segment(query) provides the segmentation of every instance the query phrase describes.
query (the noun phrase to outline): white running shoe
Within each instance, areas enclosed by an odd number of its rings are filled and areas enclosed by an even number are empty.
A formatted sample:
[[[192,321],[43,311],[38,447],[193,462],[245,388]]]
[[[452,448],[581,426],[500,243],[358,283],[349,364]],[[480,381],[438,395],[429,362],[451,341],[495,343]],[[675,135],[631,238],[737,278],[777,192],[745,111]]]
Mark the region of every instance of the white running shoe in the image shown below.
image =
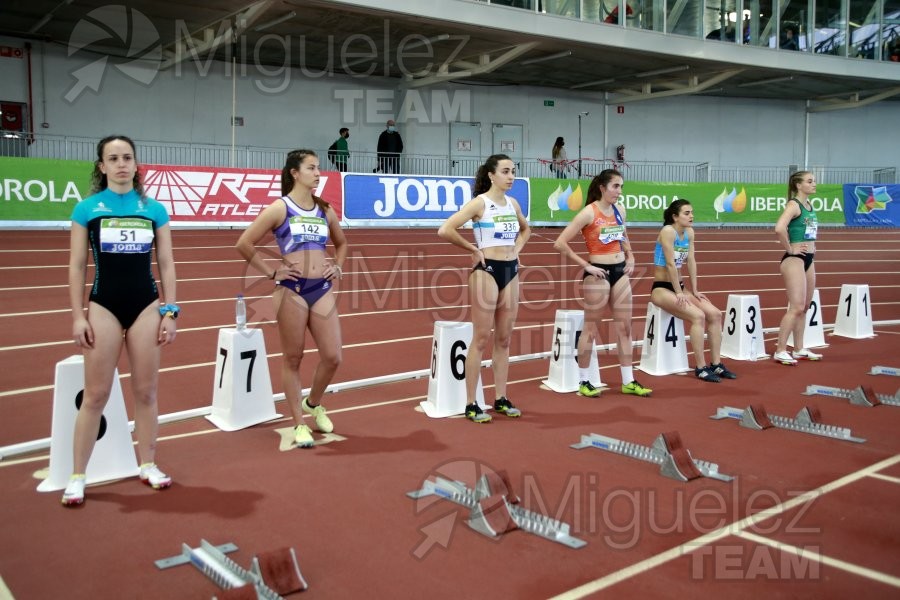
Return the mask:
[[[786,350],[781,352],[776,352],[773,356],[773,360],[782,364],[787,365],[797,365],[797,360],[790,355]]]
[[[81,505],[84,501],[84,492],[86,481],[86,475],[82,474],[73,474],[71,477],[62,497],[61,501],[64,506],[76,506]]]
[[[140,472],[139,476],[142,482],[157,490],[164,489],[172,485],[172,479],[160,470],[155,463],[145,463],[140,466]]]
[[[824,357],[820,354],[817,354],[806,348],[800,350],[792,352],[792,357],[797,360],[808,360],[815,361],[820,360]]]

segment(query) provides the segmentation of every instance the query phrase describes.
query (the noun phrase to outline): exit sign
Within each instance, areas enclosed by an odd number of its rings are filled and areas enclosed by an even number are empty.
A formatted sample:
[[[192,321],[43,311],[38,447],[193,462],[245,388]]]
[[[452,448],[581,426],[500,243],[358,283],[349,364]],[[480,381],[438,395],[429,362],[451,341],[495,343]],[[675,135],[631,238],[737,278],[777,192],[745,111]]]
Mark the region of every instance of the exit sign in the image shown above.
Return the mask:
[[[544,100],[543,104],[544,104],[545,107],[554,107],[555,105],[555,101],[553,100]]]

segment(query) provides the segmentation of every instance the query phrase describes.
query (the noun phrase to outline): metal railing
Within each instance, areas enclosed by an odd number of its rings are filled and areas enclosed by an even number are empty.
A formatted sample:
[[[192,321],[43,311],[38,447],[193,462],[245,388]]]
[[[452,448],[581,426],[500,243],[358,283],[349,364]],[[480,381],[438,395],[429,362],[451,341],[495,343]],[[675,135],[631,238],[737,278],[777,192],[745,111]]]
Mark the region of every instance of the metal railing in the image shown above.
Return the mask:
[[[792,166],[715,166],[705,162],[637,161],[630,162],[607,159],[584,158],[580,161],[582,178],[593,177],[606,168],[615,168],[622,172],[626,180],[668,182],[724,182],[769,184],[787,182]],[[277,169],[283,165],[285,154],[294,148],[271,148],[251,146],[234,146],[135,140],[137,155],[141,163],[181,166],[253,168],[258,169]],[[15,137],[0,137],[0,156],[95,161],[97,138],[20,133]],[[399,161],[399,173],[430,176],[474,176],[482,159],[470,158],[460,159],[449,155],[403,154]],[[818,183],[837,184],[855,182],[887,184],[897,183],[897,172],[895,167],[834,167],[817,166],[808,168],[816,174]],[[517,174],[522,177],[553,177],[549,158],[525,157],[517,160]],[[371,173],[380,167],[377,153],[352,151],[347,160],[347,172]],[[317,148],[323,170],[333,170],[337,167],[327,158],[327,149]],[[568,178],[576,178],[579,160],[569,160]]]

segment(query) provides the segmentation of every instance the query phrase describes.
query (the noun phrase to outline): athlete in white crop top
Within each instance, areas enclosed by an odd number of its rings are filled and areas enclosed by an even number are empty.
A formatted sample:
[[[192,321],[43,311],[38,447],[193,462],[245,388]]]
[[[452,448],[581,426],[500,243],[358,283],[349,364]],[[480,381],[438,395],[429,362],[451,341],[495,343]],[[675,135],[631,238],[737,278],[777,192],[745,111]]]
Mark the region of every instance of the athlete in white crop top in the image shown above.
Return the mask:
[[[516,200],[506,194],[510,190],[515,179],[515,165],[507,155],[492,155],[478,170],[473,188],[475,196],[441,226],[438,233],[442,238],[471,253],[473,266],[469,278],[469,284],[473,329],[473,339],[468,350],[465,369],[467,398],[466,417],[477,423],[489,422],[491,418],[476,403],[476,387],[479,380],[482,356],[493,331],[494,337],[492,358],[496,398],[494,409],[513,418],[522,414],[506,397],[506,388],[510,339],[519,304],[518,256],[530,235],[530,229]],[[473,221],[474,243],[464,238],[457,230],[469,221]]]

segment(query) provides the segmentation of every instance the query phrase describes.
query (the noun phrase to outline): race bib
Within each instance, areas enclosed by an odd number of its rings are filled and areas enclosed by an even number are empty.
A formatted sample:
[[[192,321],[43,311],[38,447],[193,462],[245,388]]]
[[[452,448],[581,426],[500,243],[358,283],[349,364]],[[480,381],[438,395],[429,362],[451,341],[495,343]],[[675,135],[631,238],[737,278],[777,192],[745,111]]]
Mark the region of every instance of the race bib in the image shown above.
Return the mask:
[[[625,225],[609,225],[601,228],[599,234],[599,239],[601,243],[608,244],[619,241],[623,241],[625,238]]]
[[[674,246],[674,256],[675,264],[676,268],[680,268],[686,260],[689,254],[689,247],[681,246]]]
[[[804,234],[804,240],[815,240],[817,235],[817,219],[813,217],[806,220],[806,228]]]
[[[306,243],[325,244],[328,236],[328,229],[326,220],[320,217],[300,216],[294,216],[289,219],[289,223],[291,234],[291,238],[294,243]]]
[[[100,221],[100,252],[128,254],[132,253],[147,253],[151,251],[154,235],[152,222],[144,219],[124,218],[107,218]]]
[[[495,230],[494,235],[494,239],[513,240],[517,237],[520,228],[517,215],[498,215],[493,218]]]

